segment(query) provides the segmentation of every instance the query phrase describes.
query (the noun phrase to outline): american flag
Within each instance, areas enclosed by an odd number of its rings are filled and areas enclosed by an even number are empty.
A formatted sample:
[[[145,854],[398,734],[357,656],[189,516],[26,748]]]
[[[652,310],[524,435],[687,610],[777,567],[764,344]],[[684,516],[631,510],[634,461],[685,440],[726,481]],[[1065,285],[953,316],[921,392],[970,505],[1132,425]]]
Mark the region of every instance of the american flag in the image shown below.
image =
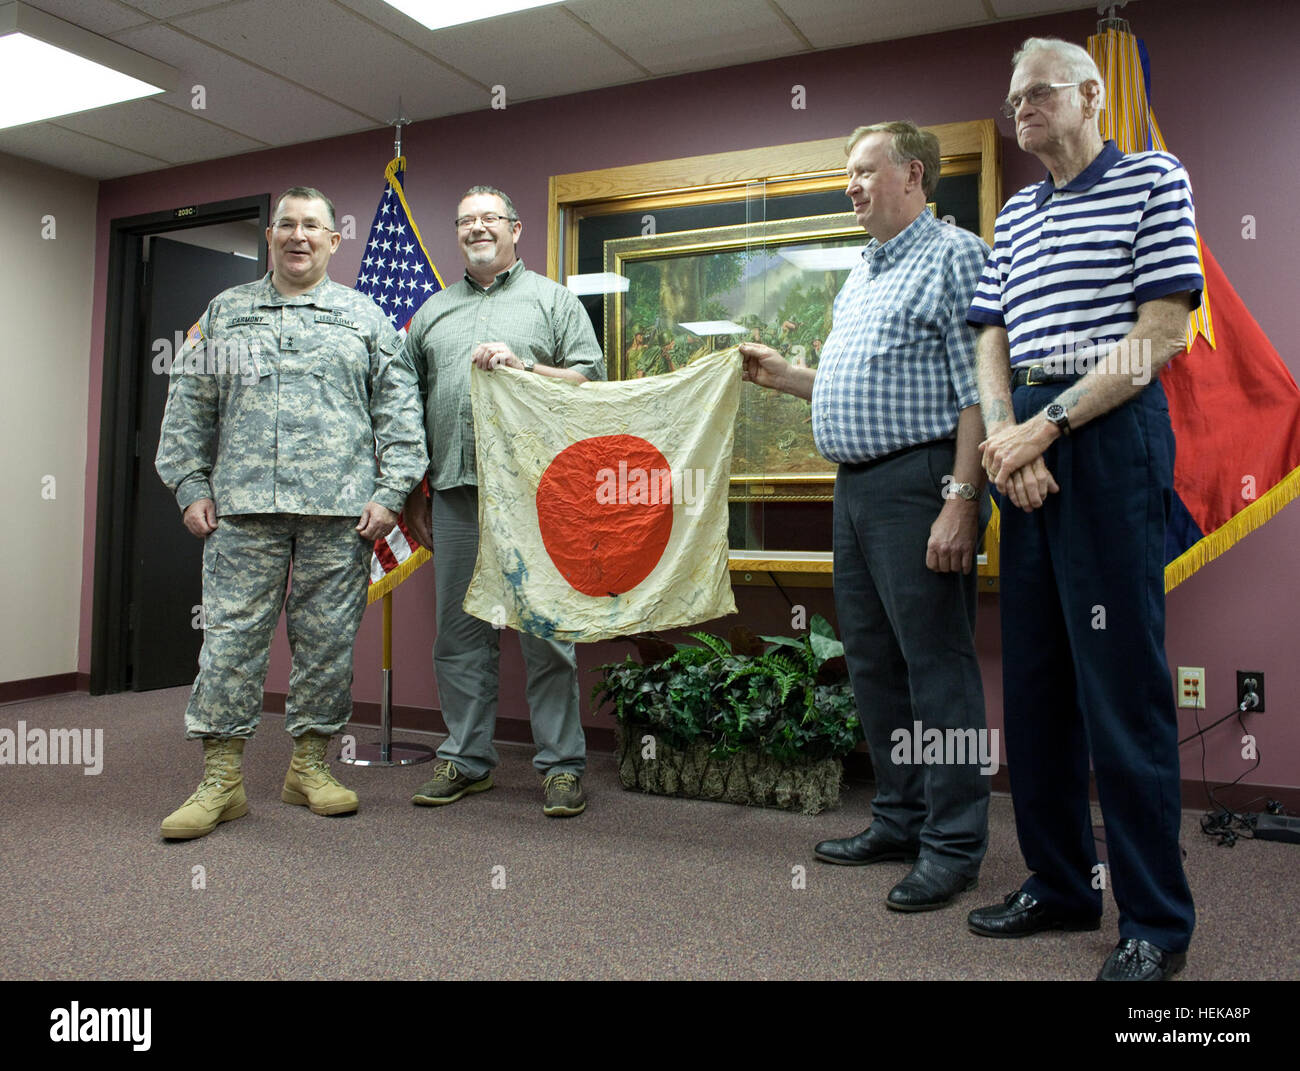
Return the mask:
[[[443,283],[423,243],[410,211],[402,185],[406,157],[397,157],[388,164],[385,172],[386,186],[373,221],[355,289],[371,297],[388,316],[396,329],[404,334],[413,315],[428,298],[443,288]]]
[[[424,245],[405,197],[402,182],[406,160],[397,156],[387,164],[385,172],[386,186],[372,223],[355,289],[373,299],[387,315],[395,328],[404,335],[411,319],[425,301],[443,288],[443,283]],[[379,600],[431,557],[400,521],[386,539],[376,541],[371,563],[368,602]]]

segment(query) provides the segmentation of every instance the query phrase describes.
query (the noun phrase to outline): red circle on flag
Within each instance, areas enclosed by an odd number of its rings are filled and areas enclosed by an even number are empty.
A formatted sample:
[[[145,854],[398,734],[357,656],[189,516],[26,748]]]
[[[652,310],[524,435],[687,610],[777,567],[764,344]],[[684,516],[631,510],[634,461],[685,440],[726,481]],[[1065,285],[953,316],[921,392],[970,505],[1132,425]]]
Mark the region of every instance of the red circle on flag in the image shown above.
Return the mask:
[[[536,503],[539,526],[544,546],[559,571],[576,591],[596,597],[619,595],[635,587],[650,574],[660,560],[672,530],[672,472],[665,458],[652,443],[630,434],[583,439],[560,452],[548,466],[537,488]]]

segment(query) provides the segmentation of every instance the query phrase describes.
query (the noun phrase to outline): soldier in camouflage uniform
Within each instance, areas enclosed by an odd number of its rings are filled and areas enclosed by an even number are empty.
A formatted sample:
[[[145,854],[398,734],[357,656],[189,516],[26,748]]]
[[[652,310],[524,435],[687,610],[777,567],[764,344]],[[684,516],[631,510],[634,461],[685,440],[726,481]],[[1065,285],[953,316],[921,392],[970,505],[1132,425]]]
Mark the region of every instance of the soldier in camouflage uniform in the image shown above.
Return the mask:
[[[204,740],[206,774],[196,793],[162,823],[165,838],[195,838],[248,811],[240,766],[243,747],[259,721],[272,636],[284,604],[293,659],[284,725],[297,744],[280,798],[324,815],[356,812],[357,796],[334,779],[324,758],[329,739],[350,719],[353,645],[365,609],[372,540],[389,534],[409,492],[427,469],[424,425],[415,375],[385,314],[368,297],[328,279],[326,265],[340,243],[331,202],[313,188],[293,187],[279,199],[267,237],[273,270],[261,280],[226,290],[211,301],[174,363],[155,467],[176,497],[187,529],[204,540],[203,597],[205,632],[198,673],[185,717],[187,738]]]

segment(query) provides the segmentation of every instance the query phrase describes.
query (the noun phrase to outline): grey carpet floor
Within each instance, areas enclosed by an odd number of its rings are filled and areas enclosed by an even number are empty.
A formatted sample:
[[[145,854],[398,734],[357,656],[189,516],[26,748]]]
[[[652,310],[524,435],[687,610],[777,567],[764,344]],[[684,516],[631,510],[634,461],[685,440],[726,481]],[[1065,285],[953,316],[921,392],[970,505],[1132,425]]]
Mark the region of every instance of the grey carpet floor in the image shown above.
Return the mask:
[[[870,785],[849,784],[839,809],[814,817],[622,791],[611,755],[591,754],[585,779],[589,810],[574,819],[546,819],[529,748],[503,744],[495,789],[440,808],[415,808],[409,798],[432,767],[358,768],[335,763],[335,773],[361,796],[357,815],[326,819],[278,800],[291,745],[280,718],[268,714],[244,756],[250,814],[196,841],[164,842],[158,822],[192,792],[201,775],[201,748],[181,738],[181,716],[188,689],[99,697],[76,694],[0,707],[0,728],[102,728],[103,771],[88,777],[76,766],[0,765],[0,904],[0,979],[1091,979],[1117,939],[1115,904],[1108,898],[1101,932],[993,942],[967,933],[965,911],[1000,899],[1024,878],[1009,797],[993,797],[990,845],[978,888],[942,911],[907,916],[884,908],[885,893],[907,872],[903,863],[844,869],[815,862],[814,842],[857,832],[870,822]],[[1226,849],[1200,835],[1195,812],[1184,812],[1183,835],[1199,922],[1184,979],[1300,979],[1298,846],[1251,841]],[[374,740],[376,730],[360,727],[358,740]]]

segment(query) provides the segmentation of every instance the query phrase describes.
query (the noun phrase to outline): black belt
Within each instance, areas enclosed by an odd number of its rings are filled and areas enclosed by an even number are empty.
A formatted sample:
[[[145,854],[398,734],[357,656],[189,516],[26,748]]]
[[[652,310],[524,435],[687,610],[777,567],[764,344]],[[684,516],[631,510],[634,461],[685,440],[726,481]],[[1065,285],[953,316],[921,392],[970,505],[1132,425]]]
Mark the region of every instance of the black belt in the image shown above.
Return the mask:
[[[863,470],[890,461],[897,459],[907,454],[926,448],[938,446],[955,446],[955,439],[948,439],[944,438],[916,444],[859,462],[845,462],[840,464],[851,469]]]
[[[1072,382],[1080,378],[1079,374],[1071,373],[1059,373],[1051,371],[1047,366],[1041,364],[1019,365],[1012,369],[1011,385],[1013,389],[1017,387]]]

